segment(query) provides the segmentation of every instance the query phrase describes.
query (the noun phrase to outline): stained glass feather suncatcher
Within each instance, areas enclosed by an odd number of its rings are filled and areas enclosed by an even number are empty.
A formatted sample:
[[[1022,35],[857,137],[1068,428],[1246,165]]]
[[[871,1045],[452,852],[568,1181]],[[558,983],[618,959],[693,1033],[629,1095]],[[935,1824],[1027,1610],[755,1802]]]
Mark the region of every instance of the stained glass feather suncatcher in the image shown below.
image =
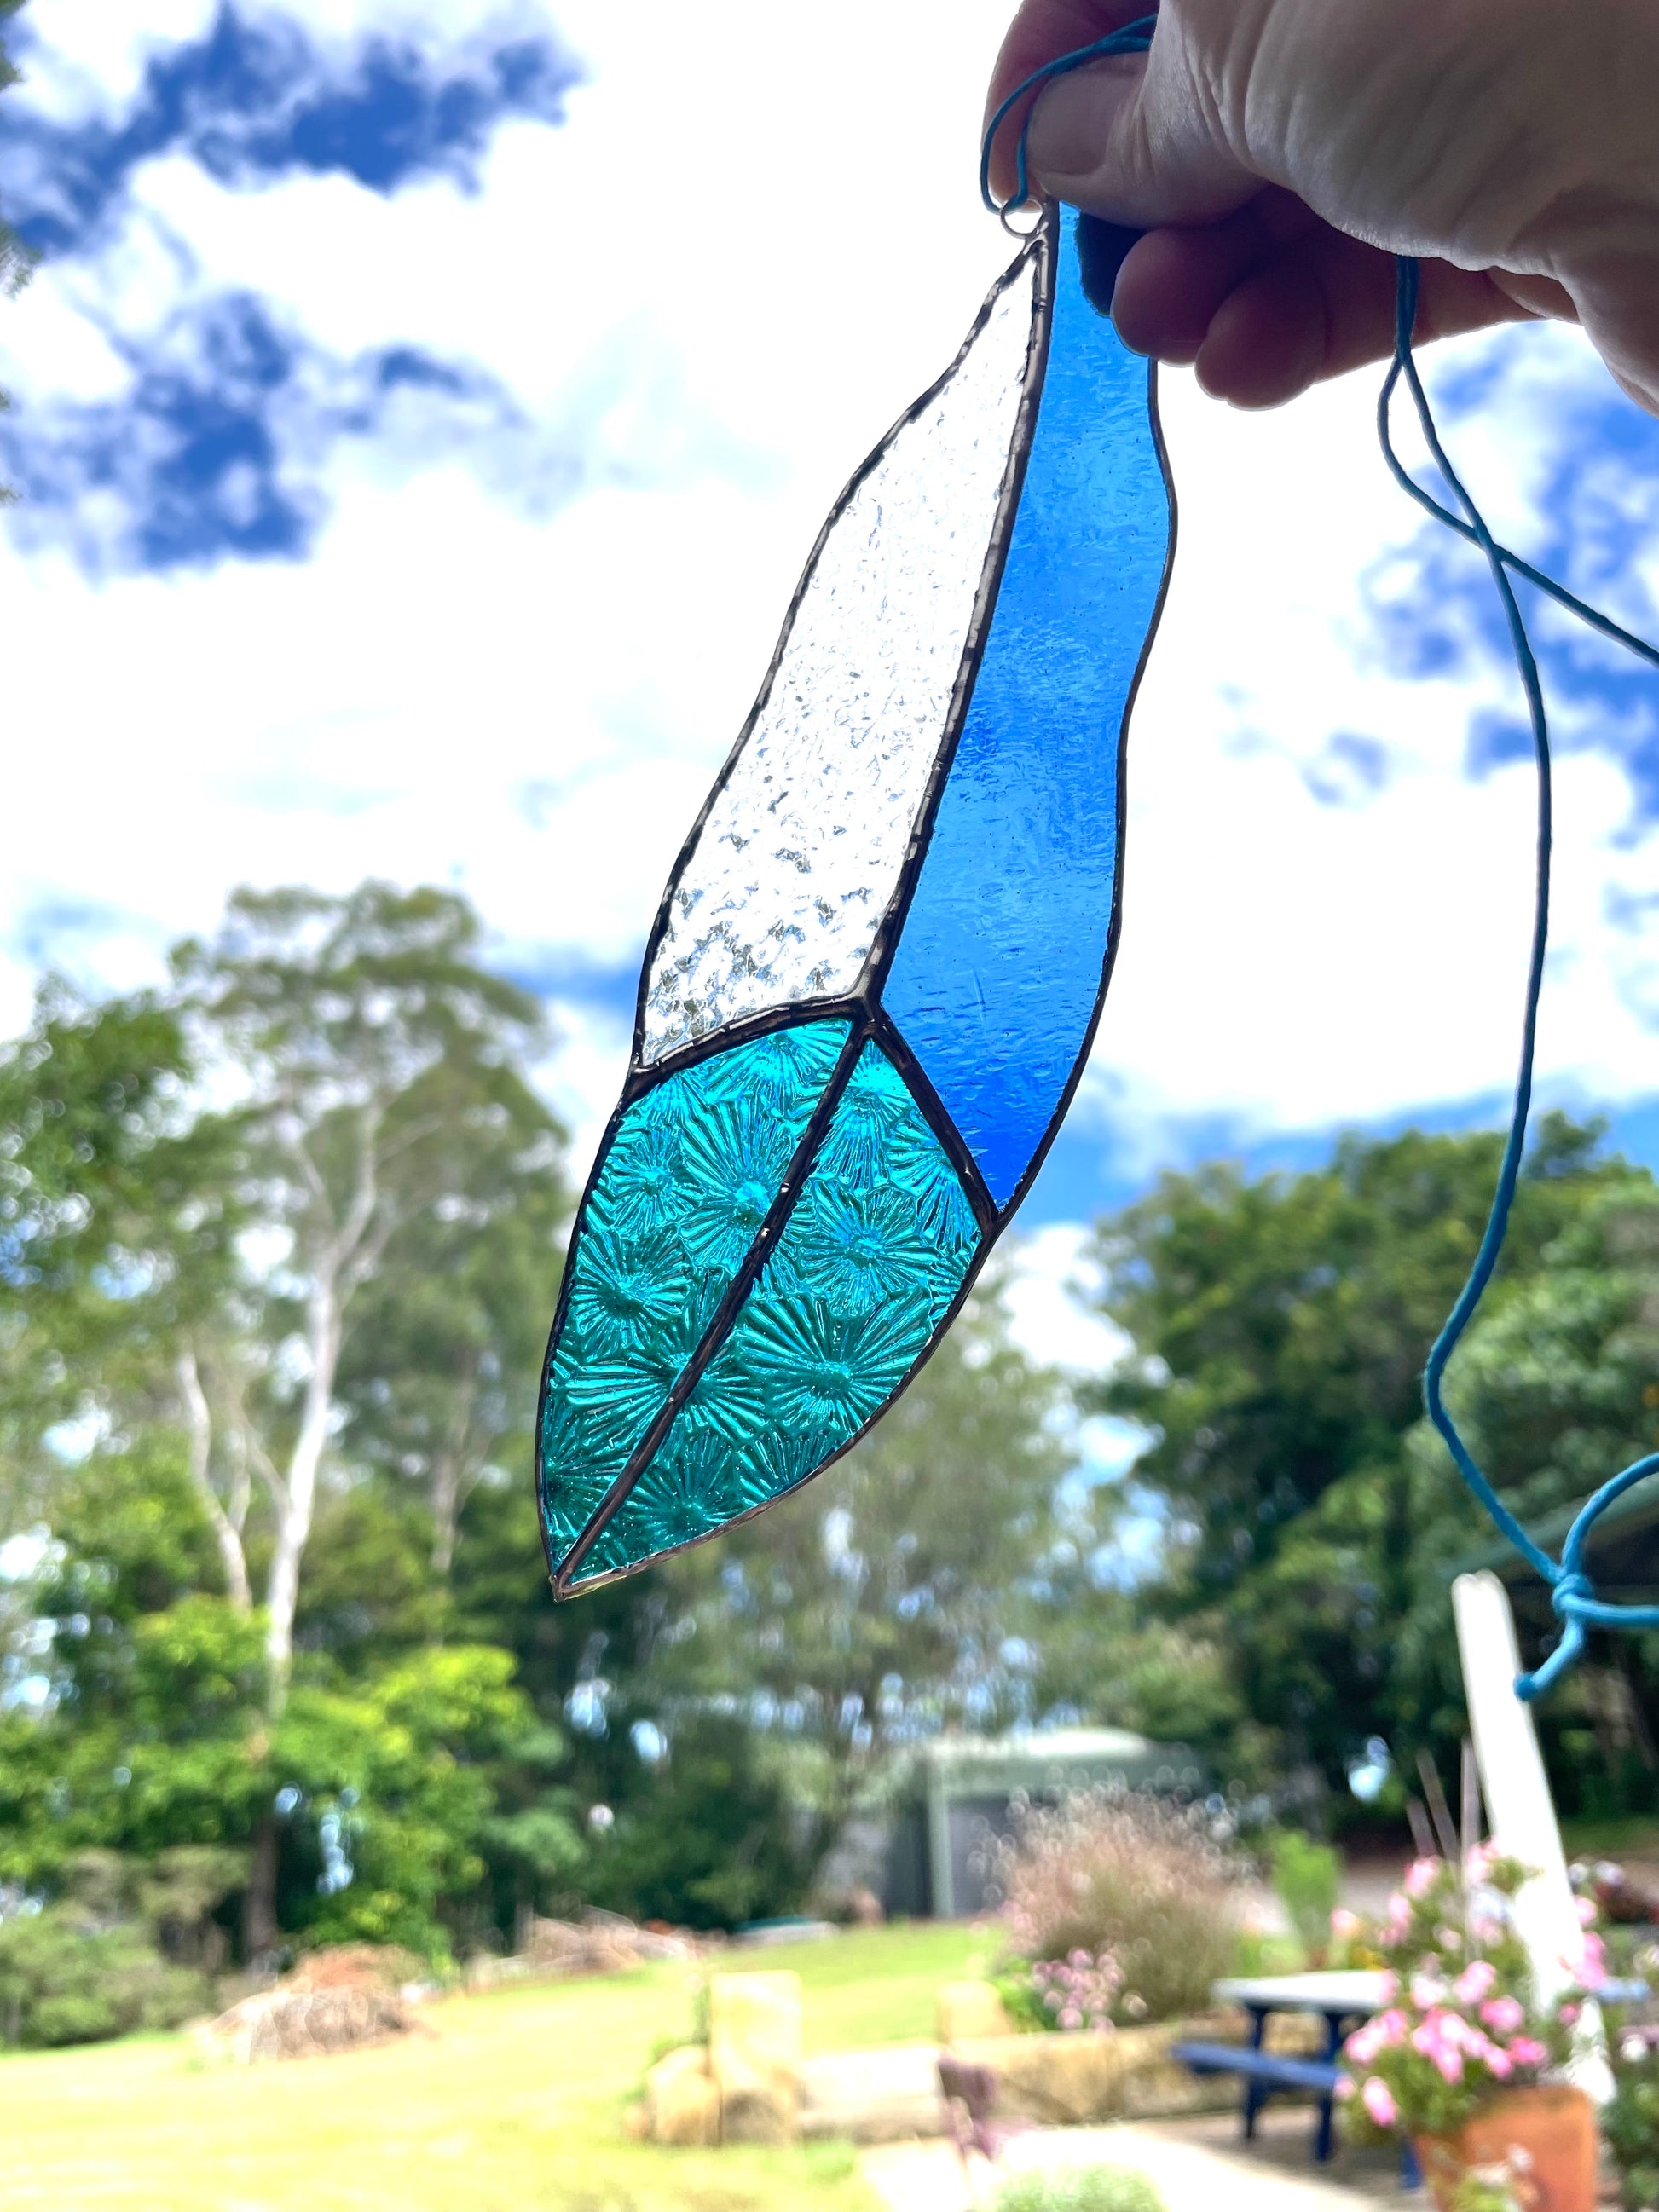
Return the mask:
[[[820,1472],[878,1418],[937,1344],[1026,1191],[1062,1119],[1091,1043],[1115,945],[1121,876],[1124,730],[1166,581],[1174,516],[1146,362],[1123,349],[1107,316],[1121,234],[1052,209],[992,292],[957,359],[856,473],[828,520],[796,594],[759,699],[676,866],[647,947],[629,1076],[580,1208],[549,1347],[538,1425],[538,1481],[550,1570],[561,1596],[629,1571],[756,1512]]]

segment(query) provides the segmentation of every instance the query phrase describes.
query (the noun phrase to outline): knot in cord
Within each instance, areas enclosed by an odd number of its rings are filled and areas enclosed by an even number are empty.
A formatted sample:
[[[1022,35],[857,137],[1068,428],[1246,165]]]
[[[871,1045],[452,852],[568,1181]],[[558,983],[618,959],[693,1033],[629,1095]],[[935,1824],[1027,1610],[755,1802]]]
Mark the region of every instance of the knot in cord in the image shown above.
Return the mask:
[[[1553,1612],[1565,1622],[1569,1621],[1580,1612],[1585,1601],[1594,1601],[1595,1595],[1594,1583],[1589,1575],[1582,1571],[1564,1571],[1551,1592],[1551,1602]]]

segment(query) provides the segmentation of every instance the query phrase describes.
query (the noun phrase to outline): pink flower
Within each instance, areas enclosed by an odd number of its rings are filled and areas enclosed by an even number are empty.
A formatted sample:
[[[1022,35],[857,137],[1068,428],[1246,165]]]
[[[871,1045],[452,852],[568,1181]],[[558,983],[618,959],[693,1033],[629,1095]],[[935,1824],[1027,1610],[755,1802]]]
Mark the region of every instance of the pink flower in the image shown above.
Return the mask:
[[[1378,2128],[1391,2129],[1397,2124],[1399,2115],[1395,2101],[1387,2084],[1378,2076],[1372,2075],[1365,2081],[1360,2095],[1369,2117]]]
[[[1511,2033],[1522,2026],[1525,2016],[1523,2007],[1514,1996],[1505,1995],[1488,2000],[1480,2007],[1480,2018],[1492,2028],[1501,2033]]]
[[[1475,2055],[1498,2080],[1507,2079],[1512,2069],[1512,2063],[1510,2054],[1500,2046],[1483,2039],[1482,2047]]]
[[[1488,1996],[1497,1979],[1496,1970],[1488,1960],[1477,1960],[1471,1962],[1456,1979],[1454,1986],[1458,2002],[1468,2006],[1477,2006]]]
[[[1058,2014],[1058,2025],[1063,2030],[1075,2030],[1082,2027],[1082,2015],[1074,2007],[1067,2006]]]
[[[1339,2078],[1334,2094],[1338,2100],[1345,2102],[1350,2100],[1355,2094],[1355,2085],[1352,2076],[1345,2074]]]
[[[1361,2067],[1367,2067],[1372,2063],[1384,2046],[1385,2039],[1378,2021],[1373,2019],[1350,2036],[1345,2046],[1345,2054],[1349,2060]]]
[[[1383,2048],[1396,2046],[1406,2039],[1409,2024],[1405,2013],[1397,2008],[1391,2008],[1376,2016],[1375,2023]]]
[[[1510,2056],[1515,2063],[1523,2067],[1542,2066],[1549,2057],[1547,2048],[1534,2038],[1516,2036],[1512,2039],[1509,2047]]]
[[[1385,2003],[1392,2004],[1397,1995],[1399,1987],[1398,1978],[1393,1972],[1385,1972],[1377,1976]]]
[[[1467,2026],[1457,2015],[1432,2009],[1413,2033],[1410,2040],[1414,2048],[1435,2065],[1449,2085],[1461,2081],[1464,2070],[1462,2055],[1457,2047]]]
[[[1346,1908],[1337,1907],[1332,1912],[1330,1917],[1330,1933],[1339,1941],[1351,1940],[1360,1933],[1363,1923],[1358,1915]]]
[[[1580,1897],[1576,1901],[1576,1911],[1581,1928],[1588,1929],[1594,1926],[1598,1908],[1593,1897]]]
[[[1442,2004],[1447,1993],[1447,1985],[1441,1978],[1428,1972],[1419,1972],[1413,1977],[1410,1987],[1412,2002],[1419,2011],[1429,2012]]]
[[[1496,1848],[1490,1842],[1474,1846],[1466,1858],[1466,1881],[1471,1885],[1481,1884],[1488,1880],[1498,1856]]]
[[[1607,1978],[1605,1947],[1600,1936],[1591,1931],[1584,1936],[1580,1958],[1576,1970],[1578,1980],[1593,1990]]]
[[[1424,1857],[1417,1860],[1409,1867],[1404,1878],[1404,1887],[1407,1896],[1413,1900],[1420,1899],[1432,1888],[1440,1874],[1442,1863],[1436,1858]]]
[[[1436,1930],[1437,1943],[1443,1951],[1461,1952],[1463,1943],[1462,1936],[1459,1930],[1449,1926],[1442,1926]]]
[[[1559,2006],[1559,2017],[1563,2024],[1570,2027],[1577,2025],[1581,2014],[1581,2008],[1577,2002],[1566,2002]]]

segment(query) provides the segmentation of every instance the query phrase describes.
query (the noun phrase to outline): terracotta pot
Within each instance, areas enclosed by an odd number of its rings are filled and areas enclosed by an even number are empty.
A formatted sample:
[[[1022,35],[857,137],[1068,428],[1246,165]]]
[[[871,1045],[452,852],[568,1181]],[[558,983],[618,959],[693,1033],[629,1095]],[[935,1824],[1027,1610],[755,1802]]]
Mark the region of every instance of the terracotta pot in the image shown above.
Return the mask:
[[[1437,2212],[1453,2212],[1459,2184],[1471,2170],[1486,2169],[1507,2181],[1522,2212],[1595,2212],[1598,2143],[1595,2107],[1584,2092],[1565,2086],[1538,2086],[1508,2092],[1482,2109],[1455,2136],[1417,2137],[1414,2146]]]

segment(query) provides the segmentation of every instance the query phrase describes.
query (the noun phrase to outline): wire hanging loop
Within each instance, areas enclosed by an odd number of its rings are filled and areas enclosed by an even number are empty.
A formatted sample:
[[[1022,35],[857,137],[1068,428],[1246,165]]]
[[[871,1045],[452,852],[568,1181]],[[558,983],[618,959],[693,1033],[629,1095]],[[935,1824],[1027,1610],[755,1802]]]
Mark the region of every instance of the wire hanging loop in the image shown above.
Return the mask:
[[[1439,520],[1480,547],[1499,596],[1528,703],[1538,777],[1535,896],[1520,1062],[1510,1122],[1493,1202],[1471,1273],[1429,1355],[1424,1375],[1425,1407],[1465,1482],[1508,1540],[1550,1586],[1553,1608],[1564,1626],[1560,1641],[1539,1668],[1516,1680],[1516,1693],[1529,1701],[1547,1691],[1582,1655],[1589,1626],[1628,1630],[1659,1626],[1659,1605],[1623,1605],[1600,1600],[1583,1560],[1588,1537],[1598,1517],[1630,1488],[1659,1469],[1659,1453],[1643,1457],[1601,1486],[1583,1505],[1570,1529],[1559,1562],[1534,1541],[1504,1503],[1469,1450],[1443,1399],[1444,1372],[1486,1291],[1501,1252],[1522,1163],[1534,1066],[1538,1011],[1547,946],[1553,822],[1552,765],[1547,717],[1539,670],[1510,573],[1520,573],[1604,635],[1658,665],[1659,649],[1630,634],[1496,542],[1443,449],[1413,355],[1419,284],[1419,264],[1405,256],[1397,260],[1395,352],[1379,399],[1378,429],[1387,464],[1403,487]],[[1467,520],[1443,507],[1414,482],[1393,451],[1389,411],[1394,391],[1404,380],[1431,457]]]
[[[1038,203],[1030,189],[1028,143],[1036,100],[1028,101],[1015,147],[1016,190],[1006,201],[999,201],[990,188],[990,167],[998,132],[1018,103],[1057,78],[1091,62],[1114,56],[1141,54],[1149,50],[1158,18],[1154,13],[1146,15],[1089,45],[1060,57],[1029,75],[1000,103],[987,125],[981,149],[980,189],[983,204],[1014,236],[1024,235],[1010,220],[1011,216]]]

